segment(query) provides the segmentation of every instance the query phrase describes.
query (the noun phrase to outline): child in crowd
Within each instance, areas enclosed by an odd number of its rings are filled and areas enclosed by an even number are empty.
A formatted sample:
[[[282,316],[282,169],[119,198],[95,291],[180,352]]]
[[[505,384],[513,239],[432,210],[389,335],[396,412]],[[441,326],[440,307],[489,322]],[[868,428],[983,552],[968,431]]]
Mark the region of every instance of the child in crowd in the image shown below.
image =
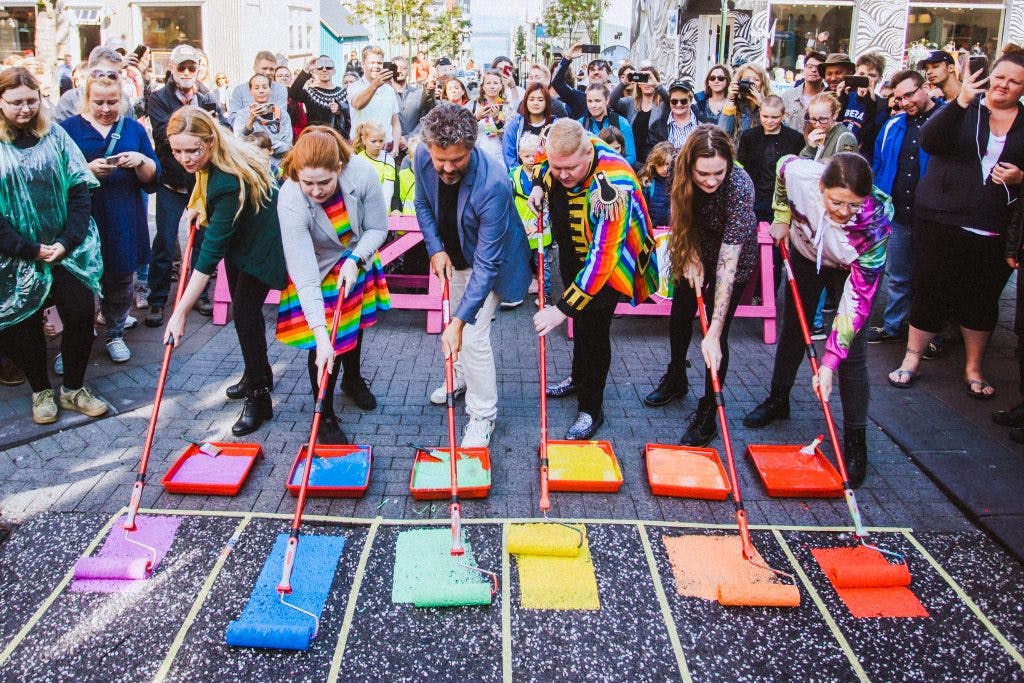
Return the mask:
[[[609,145],[615,151],[621,155],[624,153],[625,145],[625,138],[621,131],[616,126],[610,126],[603,129],[598,133],[598,137]]]
[[[381,125],[374,121],[364,121],[357,126],[354,137],[354,147],[357,153],[370,161],[376,170],[380,179],[384,193],[385,201],[389,209],[401,209],[401,203],[398,197],[396,183],[398,176],[397,166],[393,156],[384,149],[386,133]]]
[[[536,157],[542,143],[538,136],[527,133],[520,138],[518,152],[521,164],[510,169],[515,199],[515,204],[528,236],[531,249],[537,252],[539,239],[543,239],[545,276],[544,291],[545,302],[551,301],[551,280],[554,274],[554,259],[552,239],[549,225],[545,222],[542,236],[538,234],[538,218],[529,206],[528,198],[533,188],[532,177]],[[531,284],[529,290],[531,294],[538,292],[538,284],[535,279]],[[536,274],[538,263],[537,253],[532,257],[532,269]]]
[[[415,197],[415,179],[413,165],[413,160],[420,141],[418,136],[413,135],[407,139],[407,150],[398,173],[398,195],[401,208],[392,212],[404,215],[415,215],[414,201]]]
[[[644,191],[652,223],[655,227],[666,226],[670,224],[671,167],[673,158],[675,154],[675,149],[671,142],[662,142],[655,145],[651,150],[638,176]]]
[[[279,179],[279,165],[272,155],[273,151],[273,142],[270,136],[265,132],[259,130],[248,135],[244,138],[247,142],[264,151],[268,154],[268,161],[273,177]]]

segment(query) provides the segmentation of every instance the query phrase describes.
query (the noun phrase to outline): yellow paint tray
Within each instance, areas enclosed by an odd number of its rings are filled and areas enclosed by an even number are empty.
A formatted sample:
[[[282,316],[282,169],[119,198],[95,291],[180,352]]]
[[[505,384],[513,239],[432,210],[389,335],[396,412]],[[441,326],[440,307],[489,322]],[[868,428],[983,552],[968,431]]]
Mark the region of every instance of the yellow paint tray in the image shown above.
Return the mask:
[[[623,476],[619,464],[609,441],[589,441],[556,440],[546,442],[549,464],[548,481],[550,490],[568,492],[618,492],[623,482]]]

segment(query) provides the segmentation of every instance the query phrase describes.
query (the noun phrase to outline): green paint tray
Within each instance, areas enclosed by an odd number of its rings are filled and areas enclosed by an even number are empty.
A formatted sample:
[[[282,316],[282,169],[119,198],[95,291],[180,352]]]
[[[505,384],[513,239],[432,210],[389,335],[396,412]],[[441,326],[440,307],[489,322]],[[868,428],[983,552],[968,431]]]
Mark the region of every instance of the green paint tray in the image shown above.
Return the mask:
[[[449,464],[447,459],[449,451],[448,447],[439,447],[429,451],[417,448],[409,481],[409,491],[415,500],[445,500],[451,497]],[[457,448],[457,455],[460,459],[458,475],[459,481],[459,496],[466,499],[483,498],[488,495],[491,485],[491,471],[488,448],[484,447]]]

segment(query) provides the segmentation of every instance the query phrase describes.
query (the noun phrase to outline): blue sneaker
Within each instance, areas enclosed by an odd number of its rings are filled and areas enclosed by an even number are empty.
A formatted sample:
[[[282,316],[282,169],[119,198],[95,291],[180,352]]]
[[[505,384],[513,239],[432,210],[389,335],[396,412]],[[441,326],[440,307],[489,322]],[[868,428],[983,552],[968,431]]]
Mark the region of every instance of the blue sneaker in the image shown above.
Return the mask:
[[[53,371],[54,369],[55,374],[62,376],[64,373],[64,368],[63,363],[62,354],[58,353],[54,360]]]

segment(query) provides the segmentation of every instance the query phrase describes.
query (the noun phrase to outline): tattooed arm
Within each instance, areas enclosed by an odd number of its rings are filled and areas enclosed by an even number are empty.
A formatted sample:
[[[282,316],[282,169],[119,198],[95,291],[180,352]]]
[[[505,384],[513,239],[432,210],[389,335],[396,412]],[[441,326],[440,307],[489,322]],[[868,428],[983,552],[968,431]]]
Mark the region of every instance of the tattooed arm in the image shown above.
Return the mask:
[[[700,345],[706,363],[714,372],[718,372],[722,358],[720,339],[721,334],[729,308],[729,303],[732,296],[742,245],[727,244],[723,243],[720,248],[719,258],[716,270],[715,287],[715,300],[714,311],[710,317],[708,333]]]

